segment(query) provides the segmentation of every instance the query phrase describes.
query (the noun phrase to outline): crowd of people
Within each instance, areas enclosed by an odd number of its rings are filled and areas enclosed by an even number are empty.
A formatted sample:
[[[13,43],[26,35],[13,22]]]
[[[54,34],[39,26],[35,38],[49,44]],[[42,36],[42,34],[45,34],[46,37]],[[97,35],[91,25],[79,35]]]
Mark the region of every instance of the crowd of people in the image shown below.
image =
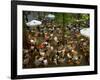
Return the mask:
[[[51,67],[68,66],[80,66],[89,65],[89,38],[81,35],[80,32],[80,28],[79,26],[70,24],[71,25],[64,25],[56,23],[53,21],[48,22],[42,21],[43,24],[40,25],[32,28],[33,29],[25,28],[25,31],[23,33],[23,68],[32,68],[47,67]]]

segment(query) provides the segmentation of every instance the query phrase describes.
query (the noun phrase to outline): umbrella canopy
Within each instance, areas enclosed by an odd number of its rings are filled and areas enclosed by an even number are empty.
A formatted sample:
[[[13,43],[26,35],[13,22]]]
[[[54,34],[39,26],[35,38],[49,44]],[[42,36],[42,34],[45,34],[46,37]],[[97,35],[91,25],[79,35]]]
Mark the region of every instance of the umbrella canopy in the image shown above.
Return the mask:
[[[56,16],[52,14],[48,14],[47,17],[47,18],[54,19],[55,17]]]
[[[27,26],[30,27],[37,26],[42,24],[42,22],[37,20],[33,20],[31,21],[26,23]]]
[[[90,28],[85,28],[81,30],[80,29],[80,33],[83,35],[87,37],[90,37]]]

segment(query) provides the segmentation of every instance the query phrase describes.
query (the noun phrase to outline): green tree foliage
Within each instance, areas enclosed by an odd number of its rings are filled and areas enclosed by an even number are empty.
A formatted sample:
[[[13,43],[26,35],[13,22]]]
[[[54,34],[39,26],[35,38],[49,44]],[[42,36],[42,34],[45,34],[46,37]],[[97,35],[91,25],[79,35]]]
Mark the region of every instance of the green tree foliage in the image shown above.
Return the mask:
[[[85,14],[71,13],[55,13],[56,19],[55,17],[55,22],[58,23],[63,23],[64,25],[73,24],[79,24],[80,27],[90,27],[88,26],[89,24],[89,14]]]
[[[89,21],[90,19],[89,14],[83,13],[68,13],[54,12],[34,12],[32,13],[36,16],[38,16],[38,20],[40,20],[44,18],[46,17],[44,16],[47,16],[49,14],[54,14],[55,16],[54,22],[58,24],[60,24],[64,26],[67,25],[71,24],[74,25],[78,25],[80,27],[84,28],[89,27]],[[25,15],[24,19],[26,18],[28,12],[26,11],[24,11],[23,14],[24,17]],[[36,13],[38,14],[35,14]],[[24,21],[25,21],[26,20],[24,20]]]

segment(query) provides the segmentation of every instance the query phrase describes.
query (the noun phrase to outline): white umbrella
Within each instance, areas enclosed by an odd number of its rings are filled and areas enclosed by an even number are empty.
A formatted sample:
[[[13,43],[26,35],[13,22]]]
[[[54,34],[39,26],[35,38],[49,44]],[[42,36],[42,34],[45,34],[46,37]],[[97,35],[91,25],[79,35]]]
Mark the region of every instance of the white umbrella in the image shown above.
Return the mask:
[[[56,16],[52,14],[48,14],[47,17],[51,19],[54,19],[55,17]]]
[[[85,28],[81,30],[80,29],[80,33],[83,35],[87,37],[90,37],[90,28]]]
[[[30,27],[37,26],[42,24],[42,22],[37,20],[33,20],[31,21],[26,23],[27,26]]]

